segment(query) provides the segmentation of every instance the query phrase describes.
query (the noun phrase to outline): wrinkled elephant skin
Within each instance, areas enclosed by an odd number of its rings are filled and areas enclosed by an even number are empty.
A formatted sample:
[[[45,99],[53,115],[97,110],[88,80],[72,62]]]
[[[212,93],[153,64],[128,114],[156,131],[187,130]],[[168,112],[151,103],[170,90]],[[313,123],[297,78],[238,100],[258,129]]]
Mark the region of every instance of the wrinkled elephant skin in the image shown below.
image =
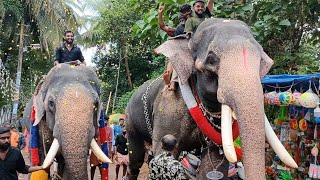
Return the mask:
[[[54,138],[57,142],[60,146],[55,159],[59,162],[59,175],[66,179],[88,179],[87,166],[87,159],[91,141],[94,137],[97,126],[97,117],[99,117],[100,101],[100,87],[98,77],[92,68],[84,66],[71,66],[66,64],[62,64],[51,69],[47,76],[39,83],[34,94],[34,98],[27,104],[24,114],[24,119],[29,122],[32,103],[34,105],[36,113],[36,121],[39,120],[40,138],[40,150],[41,164],[44,160],[43,146],[48,153],[48,151]]]
[[[242,144],[243,158],[246,178],[250,180],[257,179],[265,179],[264,166],[264,149],[265,139],[263,93],[260,79],[269,71],[273,63],[253,36],[247,25],[240,21],[211,18],[204,21],[190,39],[175,39],[167,41],[157,48],[155,52],[167,56],[178,74],[182,84],[188,83],[191,73],[200,98],[210,112],[219,112],[222,105],[229,106],[237,115]],[[128,118],[126,122],[129,144],[129,150],[133,152],[129,155],[130,161],[129,167],[130,179],[135,179],[143,160],[143,141],[152,142],[156,155],[161,151],[160,140],[163,136],[170,133],[176,136],[178,140],[177,156],[181,151],[188,151],[193,149],[207,146],[203,135],[191,117],[187,108],[181,96],[180,89],[175,92],[162,91],[163,83],[159,80],[150,85],[151,81],[147,82],[134,94],[129,103],[127,109]],[[224,174],[226,180],[228,168],[228,161],[219,154],[219,148],[214,145],[210,146],[202,152],[200,171],[196,179],[206,179],[206,173],[216,168]],[[153,128],[152,133],[152,140],[148,131],[145,117],[147,111]],[[142,100],[145,94],[149,94],[146,100]]]

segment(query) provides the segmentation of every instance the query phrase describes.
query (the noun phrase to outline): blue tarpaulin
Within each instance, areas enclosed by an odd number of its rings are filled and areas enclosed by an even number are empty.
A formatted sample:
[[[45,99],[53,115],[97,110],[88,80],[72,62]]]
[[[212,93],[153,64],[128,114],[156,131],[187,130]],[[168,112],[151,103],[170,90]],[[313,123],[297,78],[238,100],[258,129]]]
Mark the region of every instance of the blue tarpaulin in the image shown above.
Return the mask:
[[[315,73],[317,74],[296,75],[289,75],[285,74],[279,75],[267,75],[263,78],[262,83],[265,90],[269,92],[276,90],[277,91],[285,91],[291,88],[292,91],[296,90],[301,91],[305,91],[309,89],[310,84],[313,91],[316,92],[319,90],[319,85],[320,73]]]

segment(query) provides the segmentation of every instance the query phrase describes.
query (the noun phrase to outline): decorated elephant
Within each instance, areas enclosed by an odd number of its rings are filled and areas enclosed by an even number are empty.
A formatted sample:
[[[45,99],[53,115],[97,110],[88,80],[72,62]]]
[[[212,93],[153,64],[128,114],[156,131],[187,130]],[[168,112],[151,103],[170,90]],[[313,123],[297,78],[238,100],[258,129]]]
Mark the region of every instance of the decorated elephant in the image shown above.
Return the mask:
[[[95,133],[98,127],[98,119],[100,115],[100,89],[99,80],[96,74],[92,68],[84,66],[74,66],[66,64],[59,64],[51,69],[49,73],[44,77],[38,85],[32,99],[28,103],[24,112],[24,120],[29,122],[25,123],[30,125],[30,120],[34,120],[33,126],[27,128],[35,134],[39,134],[38,143],[40,165],[43,164],[43,167],[48,167],[56,157],[58,164],[58,175],[65,179],[88,179],[87,166],[87,159],[90,146],[93,152],[104,162],[111,162],[103,153],[94,139]],[[38,132],[34,132],[32,128],[38,126]],[[38,154],[31,154],[33,160]]]
[[[217,175],[226,180],[229,162],[234,163],[238,160],[236,151],[232,143],[239,133],[241,138],[243,162],[247,180],[260,179],[265,179],[265,136],[282,161],[292,167],[297,168],[296,164],[277,138],[266,118],[264,111],[263,91],[261,80],[271,67],[273,63],[272,59],[264,52],[260,44],[256,41],[247,25],[243,21],[212,18],[204,21],[190,38],[177,38],[166,41],[154,51],[158,54],[164,54],[171,62],[179,77],[179,87],[175,93],[163,89],[164,84],[162,80],[158,79],[144,83],[132,97],[127,107],[127,118],[126,123],[129,147],[129,179],[136,179],[144,159],[144,141],[152,143],[155,155],[161,153],[161,138],[168,133],[176,136],[178,140],[177,150],[175,156],[179,155],[181,151],[189,151],[195,149],[201,149],[201,164],[196,179],[208,179],[208,176]]]

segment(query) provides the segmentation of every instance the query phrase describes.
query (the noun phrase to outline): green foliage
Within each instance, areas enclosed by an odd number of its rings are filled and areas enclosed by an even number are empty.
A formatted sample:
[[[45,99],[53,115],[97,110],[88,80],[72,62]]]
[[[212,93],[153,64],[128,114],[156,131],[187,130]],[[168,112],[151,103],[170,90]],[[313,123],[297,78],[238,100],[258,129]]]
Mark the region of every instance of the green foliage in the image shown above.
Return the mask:
[[[137,87],[132,90],[127,92],[117,99],[117,104],[116,104],[113,112],[112,113],[112,114],[119,113],[125,114],[125,110],[128,103],[131,97],[138,89],[138,87]]]
[[[131,77],[134,88],[139,86],[148,79],[158,76],[164,68],[165,60],[163,56],[155,57],[153,50],[159,43],[157,43],[147,38],[138,38],[131,35],[132,27],[138,19],[139,19],[144,15],[144,11],[138,10],[139,6],[147,8],[154,2],[145,2],[140,4],[133,0],[132,1],[121,0],[110,3],[108,8],[103,11],[101,17],[98,21],[98,26],[95,26],[94,31],[99,33],[101,38],[98,42],[98,49],[94,58],[94,63],[96,63],[96,69],[99,76],[102,81],[102,98],[102,102],[106,103],[110,92],[113,92],[114,97],[117,88],[117,94],[114,111],[119,112],[124,112],[124,108],[129,98],[130,92],[135,91],[129,88],[127,79],[124,55],[127,54],[128,58],[128,67],[130,70]],[[118,69],[119,71],[119,78],[118,75]],[[109,42],[106,44],[103,42]]]
[[[302,0],[294,1],[290,0],[272,1],[265,1],[255,0],[246,2],[237,0],[233,1],[216,0],[214,4],[214,17],[233,19],[238,19],[242,20],[248,24],[257,40],[264,48],[268,55],[274,59],[275,63],[270,74],[290,73],[288,74],[310,73],[319,72],[318,64],[319,52],[317,52],[320,43],[319,18],[320,7],[317,0],[304,1]],[[163,31],[159,30],[157,22],[157,12],[156,7],[150,8],[142,19],[138,20],[133,27],[133,36],[140,38],[146,37],[157,42],[165,40],[167,36]],[[156,1],[156,4],[165,3],[166,7],[163,18],[167,25],[173,27],[177,25],[179,13],[178,8],[179,4],[187,3],[192,4],[192,1],[182,1],[165,0],[161,1]]]

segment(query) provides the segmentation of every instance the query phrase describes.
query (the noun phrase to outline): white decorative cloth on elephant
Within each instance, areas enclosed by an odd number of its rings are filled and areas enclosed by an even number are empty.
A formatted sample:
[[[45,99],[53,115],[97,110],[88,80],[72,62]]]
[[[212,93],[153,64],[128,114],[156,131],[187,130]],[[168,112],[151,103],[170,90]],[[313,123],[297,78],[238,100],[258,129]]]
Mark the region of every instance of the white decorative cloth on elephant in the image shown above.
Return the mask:
[[[127,155],[123,155],[123,154],[117,152],[117,158],[115,160],[116,164],[119,165],[128,165],[129,159],[128,153]]]
[[[149,175],[150,175],[149,179],[152,180],[156,180],[161,179],[165,180],[169,179],[180,180],[187,179],[184,174],[184,170],[181,163],[174,158],[169,152],[163,152],[152,159],[149,164]]]

